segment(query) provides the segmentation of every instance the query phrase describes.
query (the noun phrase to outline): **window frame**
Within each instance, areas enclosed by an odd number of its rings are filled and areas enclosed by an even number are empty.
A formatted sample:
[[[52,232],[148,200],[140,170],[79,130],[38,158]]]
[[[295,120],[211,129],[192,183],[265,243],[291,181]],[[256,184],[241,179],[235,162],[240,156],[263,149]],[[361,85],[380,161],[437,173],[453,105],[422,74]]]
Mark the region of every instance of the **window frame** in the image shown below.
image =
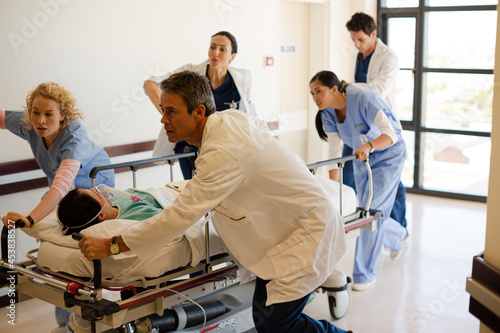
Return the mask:
[[[400,68],[406,70],[412,70],[414,77],[413,111],[412,120],[401,120],[403,130],[414,132],[415,138],[414,154],[413,187],[407,187],[407,193],[413,193],[448,198],[480,202],[486,202],[486,196],[474,195],[463,193],[448,192],[426,189],[423,188],[423,153],[420,149],[423,134],[428,133],[453,134],[483,137],[491,137],[491,132],[460,130],[435,128],[423,126],[422,117],[423,82],[425,73],[481,74],[493,75],[493,69],[444,68],[431,68],[423,66],[424,54],[425,20],[428,13],[432,12],[455,11],[497,11],[497,5],[444,6],[434,7],[427,6],[427,0],[419,0],[419,7],[389,8],[383,7],[384,0],[377,0],[377,34],[383,42],[387,42],[388,34],[388,20],[391,18],[398,18],[413,17],[416,21],[415,34],[415,61],[414,68]]]

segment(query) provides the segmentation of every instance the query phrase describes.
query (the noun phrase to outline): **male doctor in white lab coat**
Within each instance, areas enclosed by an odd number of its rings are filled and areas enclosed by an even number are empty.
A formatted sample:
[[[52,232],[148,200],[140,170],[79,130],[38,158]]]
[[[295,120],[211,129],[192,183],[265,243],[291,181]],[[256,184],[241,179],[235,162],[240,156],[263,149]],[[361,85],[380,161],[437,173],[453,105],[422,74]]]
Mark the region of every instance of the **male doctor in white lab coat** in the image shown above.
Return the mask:
[[[184,140],[200,148],[194,176],[172,205],[156,216],[128,229],[114,239],[100,239],[87,236],[80,241],[81,252],[91,261],[129,250],[145,259],[155,254],[157,250],[177,237],[209,211],[214,210],[213,222],[220,236],[231,253],[243,266],[257,277],[253,308],[254,322],[259,332],[345,332],[325,321],[315,320],[302,313],[310,294],[328,278],[337,262],[347,249],[341,217],[323,188],[312,175],[301,158],[270,135],[265,124],[235,109],[216,113],[211,90],[206,78],[195,73],[186,71],[172,75],[161,83],[161,108],[163,112],[162,122],[170,141]]]

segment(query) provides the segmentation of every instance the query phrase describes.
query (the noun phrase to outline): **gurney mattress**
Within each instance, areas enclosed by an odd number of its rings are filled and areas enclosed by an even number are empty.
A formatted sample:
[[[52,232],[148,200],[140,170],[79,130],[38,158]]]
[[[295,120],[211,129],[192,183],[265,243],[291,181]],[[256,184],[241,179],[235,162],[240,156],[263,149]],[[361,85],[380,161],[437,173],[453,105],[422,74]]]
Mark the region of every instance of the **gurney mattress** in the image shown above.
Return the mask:
[[[187,230],[185,235],[180,236],[170,244],[166,244],[155,256],[147,260],[140,259],[134,253],[129,252],[106,258],[102,260],[102,275],[103,279],[126,280],[143,277],[148,278],[157,277],[169,271],[188,265],[195,265],[205,258],[205,228],[201,220]],[[55,210],[30,229],[22,230],[41,241],[37,256],[37,263],[41,268],[45,267],[55,272],[62,272],[80,277],[93,277],[93,264],[84,257],[78,247],[78,242],[67,236],[61,234],[61,227],[57,221]],[[110,238],[121,233],[125,228],[142,221],[122,220],[107,220],[84,230],[82,234],[105,238]],[[154,196],[161,205],[165,207],[172,204],[179,192],[167,187],[149,189],[146,191]],[[321,183],[331,197],[333,203],[338,210],[340,206],[339,193],[339,184],[319,175],[315,175],[316,179]],[[356,198],[352,187],[343,186],[343,208],[344,216],[356,211]],[[210,255],[228,252],[212,227],[210,227]]]

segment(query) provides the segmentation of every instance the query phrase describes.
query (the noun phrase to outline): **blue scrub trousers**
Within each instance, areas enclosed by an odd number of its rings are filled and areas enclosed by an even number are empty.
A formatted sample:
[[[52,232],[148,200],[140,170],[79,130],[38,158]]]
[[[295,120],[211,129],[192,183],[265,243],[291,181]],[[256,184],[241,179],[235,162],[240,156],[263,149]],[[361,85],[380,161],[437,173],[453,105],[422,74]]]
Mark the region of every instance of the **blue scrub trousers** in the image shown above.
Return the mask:
[[[69,318],[71,314],[71,312],[62,308],[56,306],[55,309],[55,311],[56,321],[59,327],[66,326],[67,326],[69,322]]]
[[[407,228],[407,221],[405,217],[406,213],[406,188],[400,180],[398,187],[392,211],[391,212],[390,217],[399,223],[405,228]]]
[[[289,302],[273,304],[269,306],[265,306],[267,299],[267,291],[266,286],[269,281],[258,278],[257,277],[253,300],[253,320],[258,333],[291,333],[318,332],[341,333],[347,332],[336,327],[325,320],[318,321],[302,313],[303,310],[309,298],[310,294],[300,299]]]
[[[406,188],[400,180],[398,187],[393,207],[389,216],[403,226],[405,229],[407,226],[407,221],[405,217],[406,213]],[[356,191],[355,184],[353,166],[353,161],[349,161],[345,163],[343,173],[343,184],[347,185],[351,187]],[[353,149],[345,144],[344,146],[342,156],[345,157],[353,154]],[[386,244],[383,245],[387,246]]]
[[[356,244],[355,258],[353,272],[353,279],[355,283],[370,283],[376,279],[376,268],[379,260],[383,245],[394,250],[400,250],[402,246],[402,242],[406,234],[404,229],[401,225],[391,218],[385,218],[377,221],[377,231],[370,231],[361,229]]]
[[[404,141],[398,141],[388,149],[377,151],[370,156],[370,164],[373,177],[373,196],[371,206],[374,209],[382,211],[383,217],[376,222],[376,228],[374,231],[360,230],[360,234],[357,240],[353,273],[353,279],[355,283],[370,283],[376,279],[376,275],[375,271],[383,245],[393,250],[397,251],[401,249],[403,240],[406,235],[406,229],[396,221],[389,216],[392,210],[401,176],[406,155],[405,145]],[[356,181],[357,195],[361,205],[367,202],[369,191],[368,174],[364,162],[354,161],[354,173]]]

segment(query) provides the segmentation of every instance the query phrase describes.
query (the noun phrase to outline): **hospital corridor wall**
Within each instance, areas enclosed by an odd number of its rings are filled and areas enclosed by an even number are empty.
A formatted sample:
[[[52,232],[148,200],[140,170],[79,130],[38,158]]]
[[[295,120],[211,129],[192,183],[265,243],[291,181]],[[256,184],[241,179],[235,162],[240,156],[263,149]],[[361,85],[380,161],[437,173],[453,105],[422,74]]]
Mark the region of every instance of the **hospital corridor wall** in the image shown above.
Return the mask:
[[[90,138],[103,147],[136,142],[155,140],[160,129],[160,116],[143,91],[143,81],[153,74],[163,74],[188,63],[197,64],[208,58],[208,50],[211,36],[219,30],[228,30],[236,36],[239,48],[237,56],[231,65],[250,70],[253,78],[252,97],[260,117],[269,120],[277,106],[277,75],[275,66],[264,66],[265,55],[274,56],[278,49],[278,1],[255,0],[251,1],[204,0],[182,1],[167,0],[124,1],[38,0],[14,1],[0,0],[0,47],[2,54],[0,65],[1,80],[0,85],[0,107],[9,110],[22,110],[27,93],[41,82],[56,81],[70,90],[76,98],[80,108],[86,116],[83,122],[89,133]],[[4,162],[32,158],[32,154],[27,144],[6,131],[0,131],[0,142],[1,146],[0,163]],[[259,17],[259,24],[255,24],[255,17]]]

